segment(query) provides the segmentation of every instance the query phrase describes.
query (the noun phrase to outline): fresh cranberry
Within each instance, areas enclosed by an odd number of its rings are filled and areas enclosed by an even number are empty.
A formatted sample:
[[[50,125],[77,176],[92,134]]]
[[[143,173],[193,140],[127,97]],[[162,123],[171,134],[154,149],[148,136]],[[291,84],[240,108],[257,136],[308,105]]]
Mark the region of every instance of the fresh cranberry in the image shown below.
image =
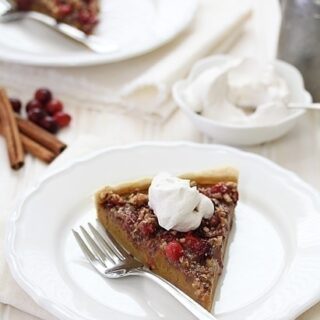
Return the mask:
[[[45,116],[46,118],[46,113],[43,109],[39,108],[34,108],[27,112],[28,118],[29,120],[37,124],[40,124],[40,122]]]
[[[22,104],[20,100],[19,99],[11,98],[9,100],[14,111],[14,112],[19,113],[20,113]]]
[[[44,104],[48,103],[52,98],[52,94],[50,90],[46,88],[39,88],[35,93],[35,99]]]
[[[26,109],[27,113],[31,111],[33,109],[42,109],[43,107],[43,105],[38,100],[32,99],[34,100],[29,101],[26,106]]]
[[[56,99],[52,99],[54,100],[49,101],[45,107],[45,110],[51,115],[53,115],[58,112],[63,110],[63,105],[61,101]]]
[[[71,4],[60,4],[58,7],[58,11],[57,13],[60,18],[62,18],[70,14],[73,10],[73,8]]]
[[[183,254],[183,249],[180,243],[176,241],[171,241],[170,244],[169,242],[165,248],[165,253],[168,259],[172,261],[178,261],[179,259]]]
[[[223,194],[227,192],[228,191],[228,187],[224,184],[223,183],[219,183],[213,186],[212,187],[211,189],[213,193],[221,193]]]
[[[39,123],[42,128],[52,133],[57,133],[59,126],[55,120],[50,116],[45,116],[44,118],[40,120],[40,123]]]
[[[71,116],[69,114],[62,112],[58,112],[53,115],[53,117],[54,119],[61,129],[62,128],[68,126],[71,121]]]

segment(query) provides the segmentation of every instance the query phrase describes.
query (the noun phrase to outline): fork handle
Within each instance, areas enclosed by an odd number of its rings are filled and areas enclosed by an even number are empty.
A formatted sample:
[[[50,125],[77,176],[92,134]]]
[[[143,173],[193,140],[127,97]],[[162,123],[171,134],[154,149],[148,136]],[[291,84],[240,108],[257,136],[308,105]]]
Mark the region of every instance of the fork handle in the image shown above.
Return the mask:
[[[153,280],[155,282],[163,288],[183,305],[187,309],[195,316],[199,319],[204,320],[218,320],[214,316],[205,309],[191,298],[179,289],[163,278],[155,274],[147,269],[139,269],[138,274],[144,276],[149,279]]]
[[[38,12],[30,11],[11,11],[1,17],[1,21],[12,21],[26,18],[34,20],[41,23],[66,36],[84,45],[89,48],[93,51],[97,53],[111,53],[118,50],[118,47],[114,43],[102,41],[104,40],[93,35],[88,36],[83,32],[69,25],[64,23],[58,22],[53,18],[44,14]]]

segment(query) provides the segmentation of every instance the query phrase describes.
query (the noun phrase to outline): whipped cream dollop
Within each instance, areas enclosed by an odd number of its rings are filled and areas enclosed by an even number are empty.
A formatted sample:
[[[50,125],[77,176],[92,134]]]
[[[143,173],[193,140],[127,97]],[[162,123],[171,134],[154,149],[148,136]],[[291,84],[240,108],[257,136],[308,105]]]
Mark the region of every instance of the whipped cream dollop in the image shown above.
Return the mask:
[[[260,125],[271,124],[287,116],[290,112],[286,106],[289,98],[289,89],[285,80],[277,73],[273,64],[260,62],[252,58],[236,59],[238,58],[231,58],[227,63],[213,65],[195,76],[184,89],[184,97],[188,105],[196,112],[200,113],[204,116],[215,120],[221,122],[233,124],[249,124]]]
[[[149,205],[153,210],[158,219],[159,225],[167,230],[173,229],[182,232],[193,230],[199,227],[203,218],[210,219],[214,212],[214,204],[209,198],[199,192],[196,187],[191,187],[189,180],[177,178],[167,173],[160,173],[153,178],[153,179],[148,191],[149,201]]]
[[[228,71],[228,100],[239,107],[248,108],[256,108],[261,105],[273,102],[284,101],[287,97],[289,92],[286,82],[277,74],[273,65],[269,64],[264,64],[252,59],[247,58],[243,60],[236,66]]]

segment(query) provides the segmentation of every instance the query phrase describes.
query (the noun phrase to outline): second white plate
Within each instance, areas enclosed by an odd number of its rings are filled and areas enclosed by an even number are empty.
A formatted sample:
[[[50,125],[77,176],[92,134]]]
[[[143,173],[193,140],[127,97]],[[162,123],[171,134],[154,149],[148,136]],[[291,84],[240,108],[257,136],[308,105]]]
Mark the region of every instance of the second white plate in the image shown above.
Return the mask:
[[[95,32],[96,35],[119,46],[119,50],[106,54],[97,54],[84,47],[36,22],[28,20],[8,23],[0,23],[0,56],[1,60],[33,65],[62,66],[72,66],[89,65],[119,61],[143,54],[153,50],[169,41],[190,24],[197,8],[197,0],[101,0],[100,22]]]
[[[147,279],[131,278],[116,280],[103,280],[91,267],[78,247],[70,230],[88,221],[96,221],[92,195],[101,186],[152,175],[165,170],[175,174],[206,169],[223,165],[232,165],[240,170],[240,200],[236,209],[235,222],[225,263],[225,268],[219,283],[213,313],[221,320],[277,320],[292,319],[316,302],[320,295],[320,196],[296,176],[262,157],[222,146],[175,143],[170,144],[150,143],[104,150],[76,162],[49,176],[30,192],[11,218],[8,230],[6,251],[9,264],[14,277],[21,287],[38,303],[60,319],[69,320],[95,320],[116,319],[120,320],[147,319],[195,319],[168,294]]]

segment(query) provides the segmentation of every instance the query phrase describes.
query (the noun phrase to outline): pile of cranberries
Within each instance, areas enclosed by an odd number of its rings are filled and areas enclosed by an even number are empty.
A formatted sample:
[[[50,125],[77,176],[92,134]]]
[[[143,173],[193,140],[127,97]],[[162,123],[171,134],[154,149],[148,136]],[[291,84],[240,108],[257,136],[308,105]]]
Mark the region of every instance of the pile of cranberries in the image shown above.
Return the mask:
[[[62,102],[58,99],[54,99],[52,93],[49,89],[45,88],[40,88],[35,91],[34,98],[27,103],[26,107],[26,111],[28,119],[41,127],[46,130],[52,133],[57,133],[59,129],[68,126],[71,120],[71,116],[63,111],[64,106]],[[20,100],[11,98],[10,101],[14,111],[20,114],[22,105]]]

